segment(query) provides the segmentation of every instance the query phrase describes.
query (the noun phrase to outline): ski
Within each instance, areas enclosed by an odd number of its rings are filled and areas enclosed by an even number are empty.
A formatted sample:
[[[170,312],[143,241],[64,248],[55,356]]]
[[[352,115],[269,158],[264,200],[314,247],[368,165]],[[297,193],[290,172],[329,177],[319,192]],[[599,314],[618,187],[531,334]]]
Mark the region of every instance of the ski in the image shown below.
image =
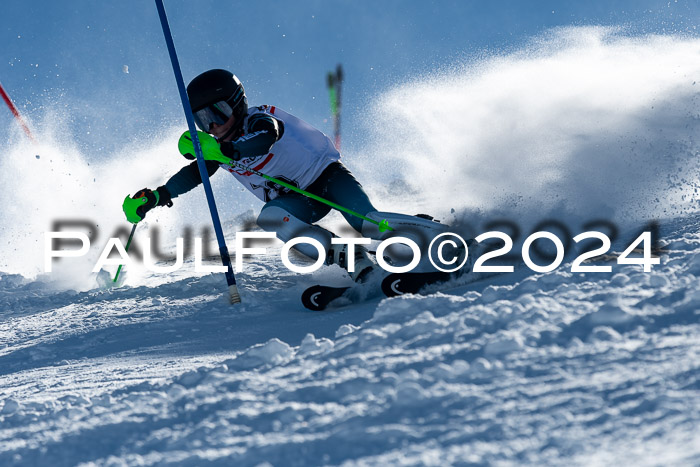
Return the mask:
[[[457,278],[470,271],[473,265],[471,261],[457,271],[451,272],[443,272],[437,271],[429,272],[389,273],[385,271],[373,272],[366,282],[341,287],[335,286],[315,285],[308,288],[304,291],[301,298],[304,306],[308,309],[315,311],[320,311],[332,306],[333,302],[343,297],[352,304],[376,297],[376,293],[382,293],[387,297],[419,292],[423,287]],[[481,280],[491,275],[478,274],[474,276],[474,280]],[[432,219],[430,216],[419,214],[416,216]],[[368,253],[377,255],[373,250]]]
[[[497,272],[472,272],[471,265],[467,268],[463,268],[454,272],[420,272],[398,273],[390,274],[384,278],[381,284],[381,291],[388,297],[392,297],[407,294],[418,294],[425,286],[435,285],[466,276],[453,286],[457,287],[489,279],[507,273]],[[520,269],[517,265],[516,270]]]
[[[301,298],[303,306],[313,311],[322,311],[333,301],[344,295],[352,286],[339,287],[319,285],[315,285],[306,289],[303,293]]]
[[[382,292],[388,297],[392,297],[405,294],[412,294],[419,293],[425,286],[445,282],[457,278],[471,271],[473,265],[473,261],[469,261],[458,270],[451,272],[434,271],[424,272],[391,273],[382,280],[381,287]],[[477,247],[472,246],[470,254],[472,259],[476,252],[474,251]],[[418,214],[417,217],[422,217],[432,219],[430,216]],[[468,245],[473,244],[473,240],[469,240]]]
[[[381,285],[382,292],[388,297],[391,297],[406,294],[413,294],[417,293],[425,286],[447,281],[460,275],[459,271],[454,273],[441,272],[437,271],[435,272],[425,272],[393,273],[384,278]]]
[[[384,277],[388,274],[384,271],[376,269],[361,282],[356,283],[346,286],[338,286],[316,285],[307,288],[302,294],[301,300],[303,305],[308,309],[315,311],[320,311],[330,307],[351,303],[357,303],[377,298],[383,297],[380,288],[381,283]]]
[[[407,294],[419,294],[425,287],[444,283],[456,279],[461,278],[458,284],[453,285],[456,287],[462,286],[498,276],[507,273],[499,272],[473,272],[474,259],[479,257],[484,253],[488,251],[488,245],[479,244],[472,240],[467,241],[469,252],[469,260],[458,270],[451,272],[432,271],[428,272],[418,272],[396,273],[389,274],[385,276],[381,283],[381,290],[388,297],[392,297]],[[523,264],[515,264],[513,269],[518,270]],[[434,287],[431,287],[430,292],[436,291]]]

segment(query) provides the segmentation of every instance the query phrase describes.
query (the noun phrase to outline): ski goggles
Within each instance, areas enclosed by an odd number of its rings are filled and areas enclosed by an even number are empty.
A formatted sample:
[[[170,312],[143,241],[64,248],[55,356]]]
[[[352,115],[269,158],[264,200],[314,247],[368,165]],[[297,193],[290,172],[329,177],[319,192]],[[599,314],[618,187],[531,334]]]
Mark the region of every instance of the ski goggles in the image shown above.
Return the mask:
[[[193,115],[195,122],[200,129],[206,132],[210,132],[210,126],[215,123],[218,125],[223,125],[229,120],[233,113],[231,106],[225,101],[219,101],[209,105],[193,113]]]

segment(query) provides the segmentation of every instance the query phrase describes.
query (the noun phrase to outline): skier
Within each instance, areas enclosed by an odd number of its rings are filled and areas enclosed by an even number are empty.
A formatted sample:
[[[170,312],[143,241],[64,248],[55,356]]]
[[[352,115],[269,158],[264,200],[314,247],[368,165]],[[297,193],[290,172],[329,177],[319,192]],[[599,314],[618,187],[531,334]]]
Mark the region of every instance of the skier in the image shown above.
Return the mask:
[[[262,172],[350,209],[378,222],[386,219],[395,232],[380,232],[377,225],[343,212],[348,223],[364,237],[380,240],[396,234],[409,237],[423,247],[447,227],[428,218],[378,211],[370,201],[361,185],[340,161],[340,154],[326,135],[302,120],[276,107],[266,105],[249,108],[243,85],[239,79],[229,71],[214,68],[201,74],[188,83],[187,91],[196,124],[201,130],[214,136],[223,154],[241,164]],[[332,244],[333,233],[315,224],[331,210],[329,206],[269,181],[249,171],[216,161],[206,160],[206,167],[210,178],[220,167],[229,172],[249,190],[265,203],[257,219],[258,226],[267,231],[274,231],[279,239],[286,242],[298,235],[317,239],[324,247],[327,265],[336,264],[348,270],[348,244]],[[172,200],[201,184],[197,161],[193,160],[156,190],[142,189],[132,199],[141,198],[147,200],[135,209],[133,203],[124,203],[124,211],[129,221],[136,223],[143,219],[146,213],[157,206],[172,206]],[[347,271],[355,282],[363,281],[376,266],[363,245],[354,245],[354,271]],[[298,251],[313,259],[319,254],[312,245],[302,243],[295,246]],[[424,255],[416,270],[427,266]],[[184,154],[191,160],[195,156]]]

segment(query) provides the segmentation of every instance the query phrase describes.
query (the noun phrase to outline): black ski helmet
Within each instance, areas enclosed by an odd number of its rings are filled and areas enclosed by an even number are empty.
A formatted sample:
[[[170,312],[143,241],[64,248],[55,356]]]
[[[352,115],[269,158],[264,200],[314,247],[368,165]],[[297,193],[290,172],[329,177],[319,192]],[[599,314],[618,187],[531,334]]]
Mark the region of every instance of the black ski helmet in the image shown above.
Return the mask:
[[[236,118],[237,126],[241,123],[248,110],[248,106],[244,88],[240,80],[229,71],[221,69],[212,69],[197,76],[187,85],[187,92],[190,103],[197,124],[204,132],[209,132],[209,126],[212,122],[223,123],[216,118],[218,116],[226,122],[233,114]],[[231,110],[223,106],[214,106],[220,102],[225,102]],[[213,112],[199,112],[209,108]]]

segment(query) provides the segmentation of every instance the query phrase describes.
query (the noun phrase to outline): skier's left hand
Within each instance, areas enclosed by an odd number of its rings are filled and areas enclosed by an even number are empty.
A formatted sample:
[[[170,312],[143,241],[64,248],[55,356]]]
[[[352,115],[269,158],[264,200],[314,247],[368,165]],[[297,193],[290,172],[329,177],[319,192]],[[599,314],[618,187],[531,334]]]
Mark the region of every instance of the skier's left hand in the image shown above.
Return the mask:
[[[226,141],[219,143],[221,152],[227,157],[228,157],[235,161],[239,161],[241,158],[241,154],[240,150],[238,146],[235,142]]]

